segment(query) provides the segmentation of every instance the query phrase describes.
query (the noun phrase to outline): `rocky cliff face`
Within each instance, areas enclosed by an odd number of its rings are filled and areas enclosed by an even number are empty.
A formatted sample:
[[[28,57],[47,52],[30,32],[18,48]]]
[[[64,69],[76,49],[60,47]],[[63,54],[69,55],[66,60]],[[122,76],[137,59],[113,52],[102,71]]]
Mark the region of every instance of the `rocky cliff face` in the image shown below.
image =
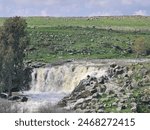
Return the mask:
[[[58,104],[58,106],[63,107],[67,109],[72,110],[76,112],[82,112],[86,113],[91,112],[96,112],[100,113],[107,112],[150,112],[150,70],[149,63],[133,63],[129,65],[125,65],[111,64],[107,69],[105,74],[98,77],[93,76],[91,75],[87,75],[86,79],[81,80],[77,87],[73,90],[71,94],[63,98]]]

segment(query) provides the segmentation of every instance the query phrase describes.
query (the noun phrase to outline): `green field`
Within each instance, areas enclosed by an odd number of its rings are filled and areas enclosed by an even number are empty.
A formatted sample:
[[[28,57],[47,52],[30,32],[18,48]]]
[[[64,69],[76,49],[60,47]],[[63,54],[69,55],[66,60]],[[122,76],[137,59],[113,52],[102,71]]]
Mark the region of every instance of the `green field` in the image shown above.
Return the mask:
[[[29,50],[26,59],[35,61],[52,62],[69,59],[80,59],[84,58],[88,59],[107,58],[135,58],[136,56],[132,51],[132,46],[135,40],[140,37],[144,38],[146,42],[150,43],[150,17],[134,16],[129,16],[123,17],[93,17],[87,18],[89,17],[81,18],[66,18],[44,17],[29,17],[25,18],[28,24],[28,30],[30,37],[31,41],[30,45],[28,49]],[[6,18],[0,18],[0,24],[1,26]],[[150,56],[145,56],[148,57]]]

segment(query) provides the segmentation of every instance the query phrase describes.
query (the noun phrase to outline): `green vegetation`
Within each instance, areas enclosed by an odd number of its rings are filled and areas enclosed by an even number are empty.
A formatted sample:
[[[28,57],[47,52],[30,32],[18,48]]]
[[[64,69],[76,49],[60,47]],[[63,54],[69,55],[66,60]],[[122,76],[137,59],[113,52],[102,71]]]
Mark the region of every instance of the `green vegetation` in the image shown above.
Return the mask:
[[[0,89],[3,91],[7,91],[10,96],[13,88],[19,89],[24,85],[25,81],[25,79],[23,79],[27,76],[23,76],[24,74],[24,66],[23,59],[25,56],[25,50],[29,42],[26,29],[27,25],[25,20],[19,17],[13,17],[15,18],[10,18],[5,21],[0,33]]]
[[[136,39],[133,45],[133,50],[136,52],[137,56],[138,58],[138,56],[143,54],[144,55],[149,54],[150,52],[150,45],[147,41],[146,42],[144,38],[140,37]]]
[[[136,57],[136,53],[133,53],[132,46],[132,45],[137,38],[141,36],[144,37],[150,44],[149,32],[144,33],[138,32],[130,32],[107,30],[94,28],[70,27],[41,27],[39,28],[29,29],[31,40],[31,46],[30,44],[28,59],[32,59],[33,61],[37,60],[38,61],[53,62],[57,60],[72,59],[77,59],[86,58],[90,59],[105,58],[127,58]]]
[[[29,51],[28,55],[25,60],[39,61],[46,62],[54,62],[62,60],[73,59],[86,59],[109,58],[136,58],[136,52],[134,53],[133,45],[138,38],[141,37],[144,39],[148,46],[150,46],[150,36],[149,38],[150,30],[150,17],[134,16],[128,16],[126,17],[94,17],[88,18],[90,17],[81,18],[66,18],[44,17],[27,17],[26,20],[28,24],[28,31],[30,35],[31,43],[28,49]],[[149,49],[146,54],[142,57],[149,57]],[[0,18],[0,25],[2,24],[5,18]]]

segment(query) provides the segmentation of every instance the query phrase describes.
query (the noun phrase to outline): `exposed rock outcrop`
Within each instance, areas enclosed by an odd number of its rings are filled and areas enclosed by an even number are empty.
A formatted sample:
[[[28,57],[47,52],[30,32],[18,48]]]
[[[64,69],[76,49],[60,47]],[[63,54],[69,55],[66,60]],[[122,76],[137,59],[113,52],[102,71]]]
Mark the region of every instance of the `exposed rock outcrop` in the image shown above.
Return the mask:
[[[58,105],[67,109],[70,109],[76,112],[87,112],[85,113],[92,112],[96,112],[100,113],[107,112],[138,112],[138,106],[139,102],[138,98],[140,91],[141,93],[140,87],[144,85],[146,81],[147,82],[150,83],[150,80],[148,79],[140,84],[138,82],[144,81],[144,77],[149,77],[149,70],[147,69],[143,69],[133,70],[133,67],[137,67],[135,65],[125,66],[121,66],[114,63],[112,64],[111,64],[107,71],[107,75],[104,75],[100,77],[92,77],[91,75],[87,75],[87,78],[82,80],[79,84],[70,95],[62,99],[58,104]],[[150,106],[150,97],[145,95],[140,97],[140,102],[142,103],[149,104]],[[142,72],[138,74],[140,78],[138,80],[136,73],[138,72]]]

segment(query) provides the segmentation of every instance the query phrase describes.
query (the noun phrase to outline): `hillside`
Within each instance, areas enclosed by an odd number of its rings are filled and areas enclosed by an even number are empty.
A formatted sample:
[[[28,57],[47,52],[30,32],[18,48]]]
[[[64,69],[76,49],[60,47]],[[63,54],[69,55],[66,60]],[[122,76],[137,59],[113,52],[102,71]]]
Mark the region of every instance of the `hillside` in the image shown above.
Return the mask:
[[[145,42],[150,43],[150,36],[149,38],[150,30],[150,17],[134,16],[121,16],[119,17],[82,17],[66,18],[44,17],[28,17],[26,18],[28,25],[28,31],[30,35],[31,43],[28,49],[28,54],[26,58],[27,60],[47,62],[54,62],[62,60],[71,59],[96,59],[100,58],[104,59],[113,58],[135,58],[137,54],[133,53],[132,46],[137,38],[144,38]],[[1,26],[5,18],[0,18],[0,24]],[[147,58],[150,56],[141,56]]]

